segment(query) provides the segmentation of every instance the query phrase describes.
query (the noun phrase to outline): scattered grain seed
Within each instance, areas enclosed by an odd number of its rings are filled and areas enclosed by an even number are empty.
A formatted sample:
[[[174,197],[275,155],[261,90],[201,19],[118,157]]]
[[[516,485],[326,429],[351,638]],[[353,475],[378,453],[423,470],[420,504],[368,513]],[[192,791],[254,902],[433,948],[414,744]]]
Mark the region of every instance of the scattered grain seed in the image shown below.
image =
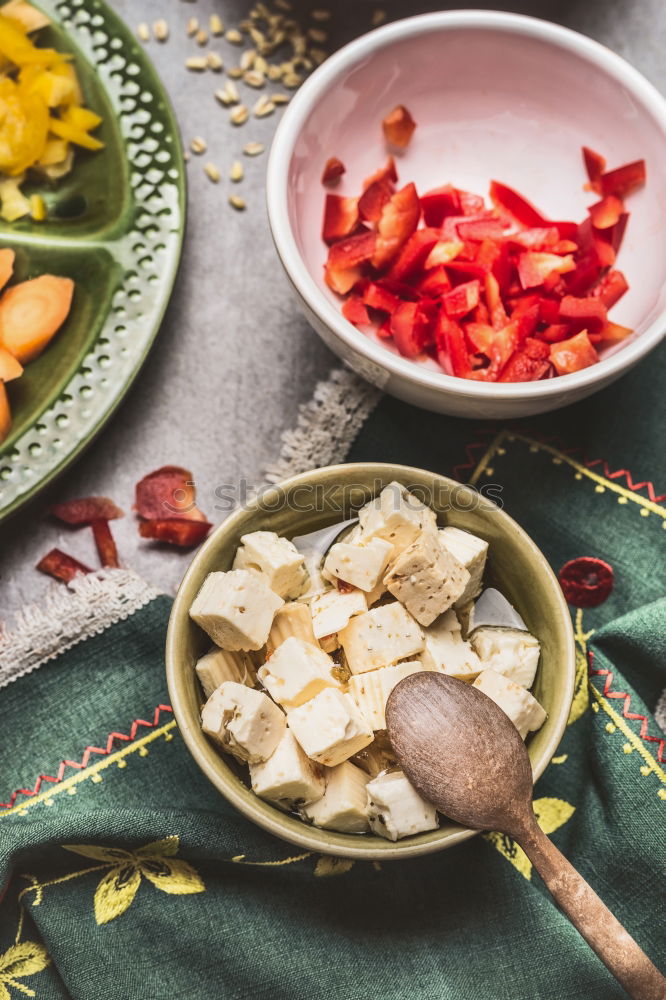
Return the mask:
[[[243,38],[241,32],[235,29],[230,29],[226,31],[225,37],[227,41],[233,44],[242,44]]]
[[[322,29],[314,28],[309,28],[307,33],[310,38],[315,42],[322,44],[326,42],[328,38],[328,33]]]
[[[219,36],[224,34],[224,25],[220,17],[216,14],[211,14],[209,24],[211,35]]]
[[[273,81],[276,81],[280,79],[282,75],[282,71],[281,67],[274,64],[270,64],[268,68],[267,73],[268,78]]]
[[[262,48],[266,45],[266,39],[263,33],[257,29],[252,26],[249,31],[250,36],[253,42],[257,47]]]
[[[317,66],[322,64],[328,56],[328,54],[325,50],[317,48],[312,48],[310,51],[310,56]]]
[[[150,39],[150,29],[148,24],[142,21],[137,27],[136,32],[139,39],[143,42],[148,42]]]
[[[249,112],[246,106],[242,104],[239,104],[234,107],[230,113],[230,121],[236,125],[242,125],[248,120]]]
[[[225,106],[228,106],[239,103],[240,97],[238,91],[234,83],[230,80],[225,83],[223,88],[215,91],[214,96],[219,102]]]
[[[283,77],[282,81],[285,86],[290,89],[298,88],[302,82],[302,76],[296,73],[288,72]]]
[[[262,56],[257,55],[254,61],[253,67],[256,71],[261,73],[265,75],[268,71],[269,65],[265,58]]]
[[[198,18],[194,17],[190,17],[188,20],[186,29],[188,37],[194,37],[197,33],[199,29],[199,23]]]
[[[157,41],[162,42],[168,41],[169,33],[169,28],[165,19],[161,18],[154,22],[153,27],[153,32]]]
[[[269,99],[273,104],[278,105],[284,105],[288,103],[290,99],[289,95],[284,94],[280,93],[275,93],[270,95],[269,94]]]
[[[211,51],[206,55],[206,60],[208,68],[219,73],[223,68],[223,61],[220,55],[217,52]]]
[[[210,180],[214,183],[218,183],[221,179],[221,175],[219,170],[215,164],[209,162],[204,165],[204,171]]]
[[[245,19],[239,23],[239,29],[241,32],[246,34],[249,33],[252,28],[252,23],[249,19]]]
[[[207,62],[206,57],[191,57],[185,60],[185,65],[188,70],[200,72],[201,71],[205,71],[207,67]]]
[[[287,0],[274,0],[274,6],[283,11],[290,11],[293,9],[291,3]]]
[[[254,49],[248,49],[242,53],[240,61],[240,68],[244,71],[251,69],[254,64],[256,56],[256,53]]]
[[[230,195],[228,199],[229,203],[234,209],[238,211],[242,211],[246,209],[246,203],[243,198],[236,195]]]
[[[382,24],[386,19],[386,11],[378,8],[373,11],[372,18],[372,25],[376,27]]]
[[[257,156],[264,152],[265,147],[262,143],[254,141],[244,144],[243,151],[244,155],[252,157]]]
[[[248,85],[254,88],[262,88],[265,84],[266,80],[263,74],[257,72],[249,69],[243,76],[244,82]]]
[[[202,137],[194,137],[190,143],[190,148],[193,153],[199,155],[205,153],[207,149],[207,145],[205,141]]]
[[[195,39],[198,45],[204,46],[208,43],[209,37],[207,31],[201,28],[197,33]]]
[[[231,181],[236,183],[241,181],[244,176],[244,169],[242,163],[239,161],[234,161],[231,167],[230,172],[230,177]]]
[[[191,158],[188,150],[184,150],[183,157],[183,158],[185,162],[189,162]]]
[[[329,20],[331,16],[331,11],[328,9],[315,9],[311,11],[311,15],[312,19],[318,22],[323,22]]]
[[[253,114],[259,118],[265,117],[273,113],[275,109],[274,103],[263,94],[253,107]]]
[[[234,79],[240,79],[243,75],[243,70],[239,67],[230,67],[227,71],[228,76]]]

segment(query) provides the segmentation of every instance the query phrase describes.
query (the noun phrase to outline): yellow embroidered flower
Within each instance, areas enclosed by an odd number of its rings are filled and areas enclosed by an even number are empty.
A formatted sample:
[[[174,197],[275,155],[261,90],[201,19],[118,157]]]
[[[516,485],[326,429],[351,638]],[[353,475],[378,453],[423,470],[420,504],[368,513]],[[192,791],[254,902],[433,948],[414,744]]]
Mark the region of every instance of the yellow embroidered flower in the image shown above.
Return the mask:
[[[49,964],[50,959],[43,945],[33,942],[26,941],[11,946],[0,958],[0,1000],[12,1000],[8,987],[13,987],[24,995],[34,997],[36,992],[16,980],[42,971]]]
[[[179,846],[179,836],[172,836],[148,844],[133,851],[94,845],[62,845],[64,849],[104,863],[109,869],[98,884],[94,899],[95,919],[99,925],[107,923],[124,913],[132,903],[141,882],[142,876],[149,880],[155,887],[169,894],[189,894],[205,891],[205,885],[194,868],[183,860],[174,858]]]
[[[533,801],[533,807],[538,824],[545,834],[550,834],[566,823],[574,813],[575,807],[561,799],[553,797],[543,797]],[[532,864],[520,846],[510,836],[495,831],[483,834],[484,838],[488,840],[502,855],[508,859],[527,880],[531,880]]]

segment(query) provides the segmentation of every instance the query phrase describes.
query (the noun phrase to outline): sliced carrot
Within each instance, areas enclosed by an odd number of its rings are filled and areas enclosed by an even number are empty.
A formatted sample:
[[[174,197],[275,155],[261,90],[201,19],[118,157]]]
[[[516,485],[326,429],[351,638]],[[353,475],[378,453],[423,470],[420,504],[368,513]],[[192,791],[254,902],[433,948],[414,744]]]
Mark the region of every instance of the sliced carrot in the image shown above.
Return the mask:
[[[23,367],[17,359],[5,348],[0,345],[0,381],[5,382],[10,381],[21,376],[23,372]]]
[[[12,275],[15,257],[15,251],[9,248],[0,249],[0,289],[6,285]]]
[[[10,287],[0,299],[0,343],[23,364],[32,360],[41,353],[58,330],[69,313],[75,283],[69,278],[46,274]]]
[[[11,428],[12,422],[12,416],[8,398],[4,382],[0,381],[0,443],[6,438]]]

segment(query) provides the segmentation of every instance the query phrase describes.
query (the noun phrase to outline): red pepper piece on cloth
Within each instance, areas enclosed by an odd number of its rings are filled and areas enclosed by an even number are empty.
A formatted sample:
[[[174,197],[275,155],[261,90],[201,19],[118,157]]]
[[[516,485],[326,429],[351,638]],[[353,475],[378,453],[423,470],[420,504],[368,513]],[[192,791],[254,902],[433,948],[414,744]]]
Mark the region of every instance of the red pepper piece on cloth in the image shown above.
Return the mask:
[[[124,513],[112,500],[106,497],[93,496],[64,502],[53,505],[49,508],[49,512],[59,520],[73,526],[81,526],[88,525],[97,520],[110,520],[123,517]]]
[[[145,476],[136,486],[135,508],[140,516],[148,520],[157,520],[167,518],[173,518],[205,522],[205,516],[195,505],[195,491],[192,473],[188,470],[175,466],[165,466]]]
[[[344,163],[338,157],[332,157],[327,160],[321,178],[323,184],[335,184],[346,171]]]
[[[383,120],[382,124],[384,135],[387,141],[398,148],[405,149],[409,144],[416,127],[416,123],[408,109],[401,105],[397,105]]]
[[[192,547],[201,544],[213,525],[205,521],[190,521],[175,519],[154,519],[140,522],[139,527],[139,533],[141,537],[160,541],[182,547]]]
[[[359,221],[358,199],[328,193],[326,197],[322,233],[323,240],[329,244],[350,235],[356,227]]]
[[[68,583],[78,574],[87,574],[93,572],[91,568],[59,549],[54,548],[42,558],[37,565],[36,569],[61,581]]]
[[[578,557],[566,563],[559,571],[558,578],[566,600],[570,604],[579,608],[586,608],[597,607],[609,597],[614,585],[614,573],[612,567],[606,561],[593,557]]]
[[[108,520],[94,520],[91,525],[95,542],[101,565],[106,568],[119,568],[119,563],[117,549]]]

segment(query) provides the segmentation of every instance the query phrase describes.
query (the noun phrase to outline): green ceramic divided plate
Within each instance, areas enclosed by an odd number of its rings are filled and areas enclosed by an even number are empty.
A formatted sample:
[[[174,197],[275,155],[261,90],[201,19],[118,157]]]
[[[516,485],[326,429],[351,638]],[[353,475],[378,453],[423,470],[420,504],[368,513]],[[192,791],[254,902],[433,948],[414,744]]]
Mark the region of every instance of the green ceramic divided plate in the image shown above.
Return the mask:
[[[178,129],[171,105],[152,65],[120,19],[100,0],[42,0],[40,6],[54,22],[40,33],[39,43],[73,53],[87,106],[104,117],[97,134],[106,146],[97,154],[77,150],[73,171],[55,186],[25,185],[24,192],[40,191],[48,204],[48,218],[40,224],[26,219],[12,224],[0,222],[0,246],[11,246],[16,252],[15,278],[19,280],[48,272],[73,278],[76,284],[72,310],[64,326],[41,356],[26,367],[23,377],[7,386],[14,419],[12,431],[0,447],[0,522],[71,463],[115,410],[139,370],[157,332],[173,286],[181,251],[185,210],[184,166]]]

